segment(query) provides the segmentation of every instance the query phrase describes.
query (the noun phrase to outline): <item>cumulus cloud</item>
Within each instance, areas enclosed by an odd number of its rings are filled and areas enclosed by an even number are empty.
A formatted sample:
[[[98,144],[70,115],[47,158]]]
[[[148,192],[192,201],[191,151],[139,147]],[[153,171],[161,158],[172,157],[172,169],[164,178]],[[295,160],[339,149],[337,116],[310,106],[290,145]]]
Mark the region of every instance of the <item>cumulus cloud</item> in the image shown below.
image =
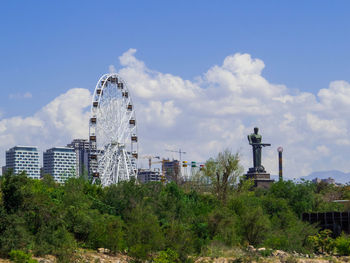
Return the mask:
[[[227,147],[241,153],[243,164],[246,170],[251,166],[251,151],[246,137],[256,126],[260,127],[265,142],[272,143],[272,147],[263,148],[263,163],[266,169],[273,174],[278,174],[277,152],[276,148],[282,144],[284,151],[284,163],[285,175],[290,178],[300,177],[316,170],[331,169],[339,169],[349,171],[348,160],[350,140],[346,135],[350,127],[350,119],[346,114],[350,109],[350,84],[345,81],[332,81],[327,89],[322,89],[316,94],[305,92],[292,93],[285,85],[271,83],[261,75],[265,65],[263,61],[248,54],[236,54],[227,56],[221,65],[214,65],[205,72],[191,80],[187,80],[182,77],[148,68],[146,63],[136,58],[136,49],[130,49],[119,57],[121,68],[117,73],[127,81],[135,106],[138,121],[139,143],[140,155],[152,153],[158,155],[171,157],[165,149],[181,149],[187,152],[182,158],[191,161],[204,161]],[[0,146],[3,150],[16,144],[35,144],[43,148],[56,145],[64,145],[74,138],[82,137],[87,138],[89,110],[91,92],[85,89],[71,89],[55,99],[32,116],[4,119],[0,121]],[[116,68],[110,65],[110,71],[115,72]]]
[[[91,95],[89,90],[85,89],[74,88],[59,96],[41,109],[32,116],[26,117],[17,116],[0,120],[0,148],[2,153],[7,149],[16,145],[37,145],[41,150],[45,150],[51,147],[58,146],[64,146],[73,138],[87,138],[88,134],[88,120],[89,112],[85,109],[90,105],[91,99]],[[4,159],[1,159],[3,164]]]
[[[264,164],[271,173],[277,174],[277,146],[282,145],[285,150],[285,174],[291,178],[306,175],[313,170],[328,169],[338,169],[349,170],[345,156],[349,153],[348,146],[350,142],[346,137],[350,124],[350,119],[343,114],[350,109],[350,84],[344,81],[332,81],[328,89],[322,89],[316,94],[301,92],[294,94],[284,85],[271,83],[261,75],[265,65],[263,61],[248,54],[236,54],[226,57],[221,65],[214,65],[201,75],[193,80],[186,80],[178,76],[149,69],[144,62],[136,59],[136,49],[131,49],[120,56],[120,63],[123,67],[119,72],[128,82],[136,103],[138,114],[141,118],[139,125],[141,132],[140,142],[143,142],[142,151],[165,154],[164,149],[169,145],[186,150],[187,154],[185,158],[204,161],[226,147],[240,151],[246,170],[251,164],[251,150],[246,140],[246,135],[252,132],[253,126],[260,126],[265,141],[273,143],[271,148],[264,148]],[[338,156],[336,168],[334,165],[335,161],[330,161],[328,156]],[[169,109],[169,100],[173,109]]]
[[[111,73],[115,73],[116,71],[116,69],[114,65],[110,65],[109,68],[109,72]]]

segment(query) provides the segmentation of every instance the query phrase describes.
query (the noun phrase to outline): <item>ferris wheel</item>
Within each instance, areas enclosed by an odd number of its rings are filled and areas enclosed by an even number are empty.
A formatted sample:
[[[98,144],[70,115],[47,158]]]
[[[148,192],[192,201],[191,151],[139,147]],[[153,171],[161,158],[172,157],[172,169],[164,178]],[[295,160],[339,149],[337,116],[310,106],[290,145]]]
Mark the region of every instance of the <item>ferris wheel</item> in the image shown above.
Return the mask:
[[[121,181],[136,178],[137,172],[138,143],[136,120],[134,108],[126,82],[120,78],[116,73],[104,74],[99,80],[94,91],[91,108],[91,113],[89,125],[90,151],[89,161],[90,173],[95,181],[99,180],[104,187],[112,184],[116,184]]]

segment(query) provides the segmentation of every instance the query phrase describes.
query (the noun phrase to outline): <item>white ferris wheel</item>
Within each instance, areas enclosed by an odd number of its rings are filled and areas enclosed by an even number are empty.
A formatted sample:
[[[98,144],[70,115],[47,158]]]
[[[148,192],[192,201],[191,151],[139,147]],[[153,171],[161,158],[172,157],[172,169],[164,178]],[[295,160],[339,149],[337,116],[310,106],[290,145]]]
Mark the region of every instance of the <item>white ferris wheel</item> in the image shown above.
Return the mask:
[[[99,80],[94,91],[91,108],[91,113],[89,125],[90,151],[90,174],[95,182],[98,178],[103,186],[107,186],[112,184],[116,184],[121,181],[136,178],[137,172],[138,144],[137,129],[134,108],[126,82],[120,78],[116,73],[104,74]]]

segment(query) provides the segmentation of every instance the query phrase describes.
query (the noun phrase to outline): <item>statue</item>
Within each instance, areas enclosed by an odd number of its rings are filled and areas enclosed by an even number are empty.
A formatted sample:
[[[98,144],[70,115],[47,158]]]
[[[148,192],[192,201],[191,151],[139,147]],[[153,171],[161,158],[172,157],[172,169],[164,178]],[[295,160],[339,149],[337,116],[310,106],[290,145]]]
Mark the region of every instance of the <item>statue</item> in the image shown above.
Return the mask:
[[[269,146],[271,146],[271,144],[263,143],[261,143],[262,139],[262,137],[259,133],[258,135],[259,128],[257,127],[254,128],[254,133],[248,135],[248,140],[250,145],[252,145],[253,153],[253,161],[254,167],[249,169],[249,173],[266,173],[265,168],[262,166],[261,161],[262,147]]]

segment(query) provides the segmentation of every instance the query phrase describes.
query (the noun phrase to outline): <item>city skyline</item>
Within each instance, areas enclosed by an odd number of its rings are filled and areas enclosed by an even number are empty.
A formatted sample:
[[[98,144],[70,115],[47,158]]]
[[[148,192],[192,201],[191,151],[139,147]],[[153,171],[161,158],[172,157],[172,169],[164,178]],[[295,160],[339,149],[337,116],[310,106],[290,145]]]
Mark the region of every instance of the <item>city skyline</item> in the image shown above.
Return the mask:
[[[265,149],[263,163],[272,174],[278,173],[276,148],[281,145],[284,149],[284,173],[287,178],[299,177],[315,171],[337,169],[349,173],[348,155],[350,120],[346,114],[350,109],[350,73],[348,45],[349,41],[347,11],[350,6],[347,2],[318,1],[285,3],[273,1],[268,4],[255,1],[248,3],[223,1],[220,5],[207,1],[189,3],[180,0],[177,5],[150,1],[148,5],[140,2],[131,4],[107,2],[110,6],[105,16],[93,17],[93,12],[102,13],[100,7],[88,1],[84,6],[74,3],[58,5],[42,2],[37,6],[24,2],[19,9],[15,2],[6,4],[8,12],[1,19],[6,20],[18,9],[20,19],[2,24],[4,40],[0,45],[4,59],[0,64],[3,95],[0,106],[0,151],[2,152],[15,145],[37,145],[41,149],[47,149],[55,145],[64,145],[76,138],[87,139],[92,91],[100,75],[108,71],[117,72],[127,81],[134,101],[139,131],[140,155],[151,154],[177,158],[176,154],[170,156],[166,149],[184,149],[187,160],[204,161],[228,147],[234,151],[240,150],[245,171],[251,166],[251,155],[246,136],[256,126],[260,127],[265,140],[272,143],[271,149]],[[119,16],[109,16],[114,8],[120,10]],[[56,14],[46,14],[51,8],[55,8]],[[0,163],[4,165],[4,154],[1,154]],[[24,41],[17,41],[17,35],[22,36]],[[99,41],[107,35],[107,40]],[[31,34],[26,33],[29,27]]]

